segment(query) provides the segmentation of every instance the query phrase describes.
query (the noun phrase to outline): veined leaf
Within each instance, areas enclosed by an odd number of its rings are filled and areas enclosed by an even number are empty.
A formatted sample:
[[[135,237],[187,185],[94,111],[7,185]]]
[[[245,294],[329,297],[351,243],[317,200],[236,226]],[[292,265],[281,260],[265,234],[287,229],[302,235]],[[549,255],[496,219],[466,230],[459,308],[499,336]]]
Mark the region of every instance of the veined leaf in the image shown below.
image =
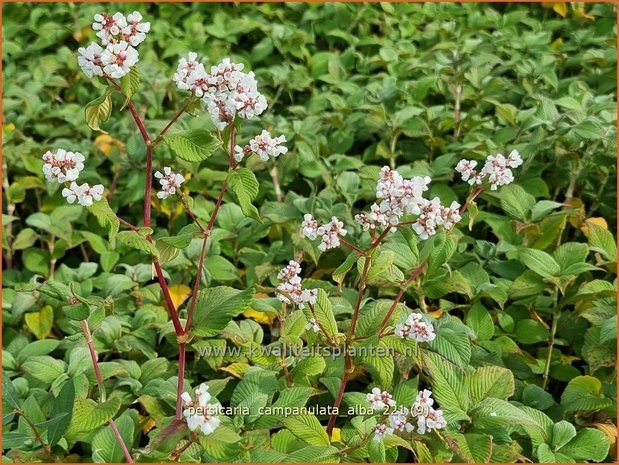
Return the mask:
[[[177,156],[182,159],[189,162],[200,162],[208,158],[219,148],[221,144],[209,131],[202,129],[196,129],[165,135],[163,138],[164,141]]]

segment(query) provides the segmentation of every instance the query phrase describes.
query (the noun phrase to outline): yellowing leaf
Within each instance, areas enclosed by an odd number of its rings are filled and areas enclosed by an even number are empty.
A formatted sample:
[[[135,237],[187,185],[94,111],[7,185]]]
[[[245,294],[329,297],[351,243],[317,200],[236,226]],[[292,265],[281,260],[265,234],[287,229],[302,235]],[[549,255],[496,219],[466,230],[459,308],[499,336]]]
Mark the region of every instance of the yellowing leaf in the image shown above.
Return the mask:
[[[7,133],[13,132],[15,130],[15,126],[13,123],[9,123],[5,125],[4,124],[3,130]]]
[[[560,37],[551,43],[550,48],[554,50],[564,44],[564,42],[562,38]]]
[[[440,318],[443,313],[443,310],[439,309],[436,310],[431,312],[428,312],[428,315],[433,318],[437,319]]]
[[[342,443],[341,434],[341,429],[339,428],[333,428],[332,432],[331,441],[332,442],[338,442]]]
[[[276,318],[277,314],[271,311],[257,311],[251,308],[248,308],[243,312],[243,316],[250,318],[259,323],[271,326]]]
[[[600,217],[590,217],[592,218],[587,218],[580,226],[580,228],[585,235],[586,236],[588,236],[589,228],[589,226],[593,224],[601,227],[606,230],[608,230],[608,226],[607,222],[604,218]]]
[[[146,435],[152,428],[156,426],[156,424],[155,420],[151,417],[144,419],[144,417],[140,417],[144,420],[143,427],[143,433]]]
[[[25,314],[25,321],[27,326],[38,339],[45,339],[51,333],[53,322],[53,310],[51,306],[47,305],[38,312],[33,312]]]
[[[120,151],[124,149],[124,144],[121,142],[115,139],[108,134],[101,134],[95,138],[94,145],[94,149],[102,151],[105,155],[109,155],[113,147],[117,147]]]
[[[243,379],[244,372],[251,366],[247,365],[249,364],[236,362],[231,364],[226,367],[221,367],[220,370],[229,373],[238,378]]]
[[[595,19],[595,17],[585,12],[585,10],[584,6],[579,6],[577,7],[573,5],[573,14],[574,16],[579,18],[591,20]]]
[[[542,4],[546,8],[550,8],[558,14],[564,18],[567,14],[567,4],[564,2],[550,2],[546,3],[546,2]]]
[[[170,295],[174,304],[175,308],[179,308],[187,299],[191,294],[191,289],[186,285],[181,284],[179,285],[173,285],[169,286]]]

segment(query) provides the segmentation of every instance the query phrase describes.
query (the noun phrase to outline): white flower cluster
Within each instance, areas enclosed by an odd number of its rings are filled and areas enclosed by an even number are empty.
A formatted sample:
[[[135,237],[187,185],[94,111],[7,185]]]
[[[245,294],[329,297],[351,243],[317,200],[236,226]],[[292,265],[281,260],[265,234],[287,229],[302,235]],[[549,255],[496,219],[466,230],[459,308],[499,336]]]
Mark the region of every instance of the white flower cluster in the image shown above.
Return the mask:
[[[514,178],[511,168],[516,168],[522,165],[523,161],[517,150],[514,150],[506,157],[501,154],[493,156],[488,156],[482,169],[478,173],[475,169],[478,163],[477,161],[464,159],[459,161],[455,169],[459,173],[461,174],[462,180],[466,181],[471,185],[481,185],[484,179],[488,180],[491,190],[496,190],[500,186],[509,184],[513,182]]]
[[[82,47],[78,49],[78,63],[88,77],[99,76],[117,79],[127,74],[130,70],[139,60],[139,55],[135,47],[145,40],[146,35],[150,30],[150,22],[142,22],[142,17],[139,12],[135,11],[126,17],[122,13],[118,12],[111,16],[104,14],[96,14],[92,26],[93,30],[98,31],[97,35],[105,49],[96,43],[92,43],[86,48]]]
[[[396,432],[412,432],[415,427],[409,420],[417,419],[417,430],[419,434],[424,434],[435,429],[442,429],[446,427],[446,423],[441,410],[436,410],[432,407],[434,402],[431,397],[432,391],[423,389],[423,391],[419,391],[415,401],[410,410],[405,407],[400,407],[388,416],[387,423],[379,423],[374,428],[374,440],[380,441],[387,435],[392,435]],[[367,394],[367,399],[373,409],[382,409],[386,407],[395,407],[396,403],[387,391],[382,391],[378,388],[373,388],[371,393]]]
[[[381,391],[378,387],[374,387],[371,392],[367,394],[366,398],[372,407],[374,409],[378,410],[383,409],[386,407],[392,407],[396,405],[396,403],[391,394],[386,391]]]
[[[192,431],[199,429],[205,435],[211,434],[220,424],[220,419],[214,414],[218,409],[218,404],[210,404],[211,396],[208,392],[208,386],[203,383],[195,391],[195,400],[193,400],[189,393],[185,392],[181,395],[185,408],[182,415],[186,418],[188,428]]]
[[[225,58],[219,65],[212,66],[209,74],[203,64],[197,60],[197,54],[191,51],[186,58],[181,58],[173,79],[179,89],[188,91],[202,98],[215,125],[221,130],[233,122],[236,115],[242,118],[251,118],[261,114],[267,107],[266,98],[258,92],[254,72],[243,73],[244,64],[231,63],[230,58]]]
[[[157,193],[157,198],[164,199],[176,193],[177,189],[180,189],[181,184],[185,181],[185,178],[181,175],[172,171],[170,167],[164,167],[164,172],[156,171],[155,176],[159,181],[161,185],[161,191]]]
[[[84,169],[84,156],[78,152],[68,152],[63,149],[58,149],[55,154],[48,150],[42,157],[44,161],[43,171],[48,181],[56,181],[60,183],[71,182],[77,180],[81,171]]]
[[[288,153],[288,148],[281,144],[287,141],[284,135],[274,138],[271,135],[268,131],[263,130],[261,134],[256,136],[250,140],[248,144],[243,147],[236,145],[234,149],[235,152],[234,157],[237,162],[241,162],[244,157],[254,154],[258,155],[262,161],[267,161],[271,158],[275,159],[280,155]]]
[[[316,332],[320,331],[320,328],[318,324],[316,319],[313,317],[311,317],[307,324],[305,326],[306,331],[312,330],[312,331]]]
[[[428,177],[414,177],[410,179],[404,179],[397,171],[385,166],[381,170],[376,189],[376,197],[381,201],[372,205],[369,213],[362,213],[355,216],[356,221],[361,225],[364,230],[375,230],[378,226],[388,227],[394,230],[405,215],[420,215],[412,226],[416,233],[424,240],[436,233],[436,228],[441,225],[449,231],[461,218],[459,211],[460,205],[455,201],[448,207],[442,206],[438,197],[429,200],[423,197],[423,193],[428,190],[428,185],[432,179]]]
[[[101,200],[104,189],[103,185],[100,184],[90,187],[88,183],[85,183],[80,186],[75,182],[72,181],[69,188],[63,188],[62,194],[71,205],[76,199],[80,205],[87,206],[91,206],[95,200],[96,201]]]
[[[280,281],[276,289],[281,292],[277,296],[279,300],[287,304],[294,304],[300,309],[304,309],[305,303],[316,304],[318,289],[302,289],[300,276],[301,268],[300,264],[292,259],[287,266],[280,270],[277,277]],[[315,323],[310,320],[311,326],[315,331],[314,326]]]
[[[344,228],[344,224],[334,216],[329,223],[320,226],[311,214],[305,214],[301,227],[301,233],[311,240],[315,240],[319,237],[321,238],[321,242],[318,247],[319,250],[324,251],[340,246],[340,237],[346,236],[347,232]]]
[[[63,188],[62,194],[67,200],[71,204],[77,200],[80,205],[85,206],[91,206],[94,201],[101,200],[104,189],[104,186],[100,184],[91,186],[87,183],[79,185],[75,182],[84,168],[85,157],[80,153],[67,151],[63,149],[59,149],[54,153],[48,151],[42,157],[44,161],[43,172],[48,181],[55,182],[62,184],[70,183],[69,187]]]
[[[446,427],[447,423],[443,416],[442,410],[433,408],[434,401],[431,397],[433,393],[429,390],[425,389],[422,391],[418,392],[415,402],[411,408],[411,415],[417,419],[417,430],[419,434],[425,434],[426,431],[430,432],[434,429],[442,429]]]
[[[418,342],[429,342],[435,339],[436,335],[432,324],[424,322],[422,314],[417,313],[411,313],[404,324],[397,324],[395,327],[395,335],[403,339],[414,340]]]

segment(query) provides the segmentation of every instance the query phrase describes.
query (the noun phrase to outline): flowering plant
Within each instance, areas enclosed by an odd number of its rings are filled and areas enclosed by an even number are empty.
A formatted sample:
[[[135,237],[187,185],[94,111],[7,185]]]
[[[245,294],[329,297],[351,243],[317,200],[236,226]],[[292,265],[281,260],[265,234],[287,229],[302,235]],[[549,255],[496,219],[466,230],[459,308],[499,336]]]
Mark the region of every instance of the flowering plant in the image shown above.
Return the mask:
[[[150,42],[157,31],[139,12],[96,13],[91,27],[98,41],[76,49],[79,71],[101,95],[86,105],[84,119],[97,138],[101,153],[59,137],[37,152],[37,168],[55,208],[34,213],[27,224],[49,232],[49,269],[29,262],[27,280],[10,273],[12,310],[38,341],[29,344],[18,336],[7,346],[3,390],[7,408],[5,444],[14,458],[51,461],[89,455],[97,462],[177,461],[190,462],[478,462],[606,460],[611,444],[598,418],[609,420],[616,401],[609,389],[610,355],[601,345],[617,336],[603,320],[613,302],[616,251],[611,233],[595,222],[586,222],[586,241],[560,243],[567,221],[576,219],[572,203],[546,200],[532,145],[518,141],[482,148],[463,137],[458,93],[450,154],[420,164],[395,153],[399,138],[416,140],[414,125],[395,130],[397,120],[410,121],[410,106],[394,111],[391,147],[384,157],[340,155],[347,150],[335,136],[329,145],[329,165],[317,159],[302,132],[311,133],[312,117],[293,126],[275,115],[279,96],[270,94],[267,77],[242,57],[208,60],[202,51],[180,50],[165,79],[152,73]],[[159,86],[178,109],[165,117],[142,107],[151,86]],[[132,169],[105,179],[117,150],[132,159]],[[587,331],[581,359],[559,351],[575,341],[577,330]],[[84,257],[62,258],[72,246],[79,246]],[[392,104],[385,93],[380,104]]]

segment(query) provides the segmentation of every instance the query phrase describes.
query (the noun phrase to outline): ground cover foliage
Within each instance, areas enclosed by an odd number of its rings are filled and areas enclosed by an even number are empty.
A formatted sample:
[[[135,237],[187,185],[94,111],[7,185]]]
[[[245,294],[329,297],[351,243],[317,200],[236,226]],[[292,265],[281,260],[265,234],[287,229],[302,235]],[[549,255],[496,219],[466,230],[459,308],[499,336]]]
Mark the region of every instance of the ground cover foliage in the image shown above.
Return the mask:
[[[536,4],[64,4],[3,4],[3,456],[5,461],[360,462],[610,462],[616,458],[616,6],[610,3]],[[157,135],[188,100],[172,79],[180,57],[194,50],[209,68],[226,57],[252,71],[269,106],[259,118],[238,120],[219,133],[206,110],[194,100],[153,152],[154,171],[169,166],[184,176],[182,196],[152,197],[152,225],[143,229],[146,145],[127,106],[129,99],[150,132]],[[430,176],[426,197],[467,206],[458,225],[424,240],[410,227],[399,227],[375,247],[376,232],[365,232],[355,217],[376,202],[376,184],[384,165],[406,177]],[[95,14],[139,11],[152,27],[139,49],[139,63],[117,91],[101,79],[89,79],[78,66],[77,49],[98,40],[91,26]],[[86,159],[79,180],[104,186],[103,200],[86,207],[66,202],[60,185],[45,180],[42,154],[62,148],[82,153]],[[477,160],[481,169],[487,156],[517,150],[525,163],[513,169],[514,181],[495,190],[472,187],[454,170],[460,160]],[[212,433],[189,428],[178,395],[204,385],[200,393],[238,411],[218,417]],[[232,131],[241,147],[263,130],[285,135],[288,152],[266,162],[253,155],[237,166],[228,151]],[[323,224],[337,216],[347,231],[340,246],[326,249],[299,231],[307,213]],[[281,291],[282,270],[292,259],[300,263],[303,288],[316,290],[299,310]],[[179,336],[151,262],[160,262],[170,298],[184,325],[196,296],[193,323]],[[414,428],[391,431],[396,412],[364,411],[381,399],[411,410],[403,415]],[[400,335],[413,314],[436,336],[410,340]],[[284,356],[263,350],[318,345],[329,347],[329,353]],[[324,410],[295,414],[259,413],[270,407],[320,407]],[[207,244],[198,293],[192,292],[203,244]],[[358,353],[369,346],[393,350],[394,356]],[[187,355],[184,381],[178,382],[180,351]],[[447,425],[426,423],[439,408]],[[424,389],[433,391],[434,407],[424,407]],[[200,233],[217,211],[207,242]],[[130,230],[116,222],[115,214],[138,228]],[[340,416],[325,411],[340,399]]]

